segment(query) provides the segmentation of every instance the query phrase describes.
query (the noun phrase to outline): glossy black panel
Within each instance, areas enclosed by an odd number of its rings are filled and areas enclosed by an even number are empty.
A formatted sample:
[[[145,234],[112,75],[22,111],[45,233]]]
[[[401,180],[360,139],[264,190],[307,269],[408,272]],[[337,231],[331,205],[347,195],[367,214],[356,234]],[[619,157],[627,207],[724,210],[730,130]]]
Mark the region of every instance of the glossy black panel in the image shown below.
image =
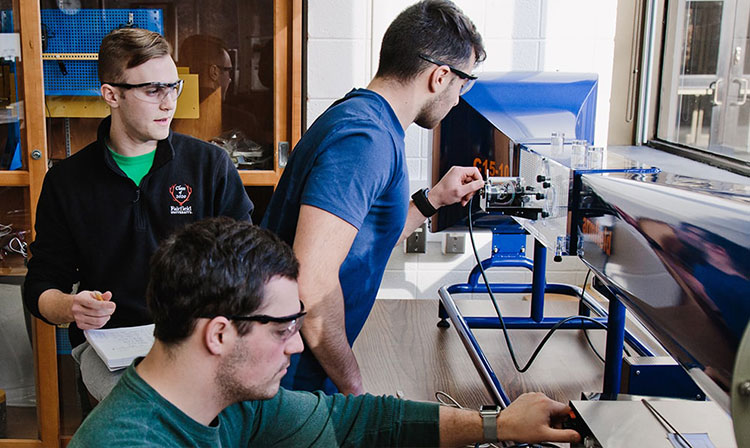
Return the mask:
[[[581,258],[599,274],[618,294],[628,307],[657,337],[677,360],[687,367],[699,367],[726,389],[729,385],[737,346],[750,317],[750,187],[693,178],[663,172],[656,175],[583,175],[580,211]]]

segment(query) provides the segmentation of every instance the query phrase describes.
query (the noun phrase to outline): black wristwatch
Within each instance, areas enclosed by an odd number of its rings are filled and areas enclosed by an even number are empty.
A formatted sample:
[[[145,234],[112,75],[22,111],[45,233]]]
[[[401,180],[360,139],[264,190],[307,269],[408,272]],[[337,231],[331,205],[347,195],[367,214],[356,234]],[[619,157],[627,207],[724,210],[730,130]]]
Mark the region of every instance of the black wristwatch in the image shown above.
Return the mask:
[[[415,205],[422,215],[428,218],[436,214],[438,210],[430,203],[427,197],[427,193],[429,192],[429,188],[424,188],[414,193],[411,197]]]
[[[479,412],[482,419],[483,432],[484,442],[494,443],[498,442],[497,419],[501,411],[501,407],[497,405],[481,405]]]

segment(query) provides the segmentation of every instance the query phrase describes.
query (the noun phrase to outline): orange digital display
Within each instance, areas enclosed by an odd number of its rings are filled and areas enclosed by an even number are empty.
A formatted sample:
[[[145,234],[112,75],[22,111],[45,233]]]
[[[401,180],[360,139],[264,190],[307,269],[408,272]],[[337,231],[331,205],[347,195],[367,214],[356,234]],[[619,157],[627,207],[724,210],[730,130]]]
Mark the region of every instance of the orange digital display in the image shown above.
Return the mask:
[[[502,176],[506,177],[510,175],[509,172],[509,166],[505,164],[501,163],[497,163],[493,160],[489,161],[478,157],[473,160],[473,166],[479,168],[482,174],[486,174],[491,177]]]

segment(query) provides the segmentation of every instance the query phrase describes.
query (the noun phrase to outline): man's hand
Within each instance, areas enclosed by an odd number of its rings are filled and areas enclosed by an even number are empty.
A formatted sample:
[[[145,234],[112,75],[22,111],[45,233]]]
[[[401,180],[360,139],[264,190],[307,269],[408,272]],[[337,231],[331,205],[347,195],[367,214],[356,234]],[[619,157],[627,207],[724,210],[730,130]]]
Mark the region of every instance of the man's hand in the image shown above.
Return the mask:
[[[116,304],[111,301],[112,293],[108,291],[104,293],[100,293],[96,291],[82,291],[72,296],[70,311],[79,329],[83,330],[100,328],[106,324],[115,310]]]
[[[437,209],[444,206],[460,202],[462,206],[466,205],[470,199],[484,184],[480,171],[475,167],[467,167],[453,166],[433,188],[428,192],[428,201]]]
[[[571,429],[560,429],[563,421],[570,410],[566,405],[550,399],[541,393],[528,393],[522,395],[500,413],[497,419],[497,432],[499,440],[531,443],[546,442],[579,442],[581,437],[577,432]],[[439,410],[440,446],[458,446],[475,443],[483,440],[482,419],[477,411],[441,406]]]
[[[75,322],[80,329],[93,329],[100,328],[106,324],[115,310],[116,304],[111,302],[112,292],[100,293],[96,291],[84,290],[74,295],[65,293],[57,289],[48,289],[41,294],[38,301],[40,313],[49,322],[55,324],[62,324]]]
[[[509,406],[501,412],[498,418],[498,436],[500,440],[509,440],[533,443],[546,441],[553,442],[580,442],[580,435],[572,429],[559,429],[563,420],[570,411],[569,407],[551,399],[541,393],[535,392],[521,395]]]
[[[433,188],[428,192],[427,199],[433,206],[436,209],[459,202],[465,206],[471,198],[484,184],[479,170],[475,167],[467,167],[453,166]],[[397,243],[399,245],[418,227],[425,221],[425,217],[417,208],[412,201],[410,203],[406,221],[400,237]]]

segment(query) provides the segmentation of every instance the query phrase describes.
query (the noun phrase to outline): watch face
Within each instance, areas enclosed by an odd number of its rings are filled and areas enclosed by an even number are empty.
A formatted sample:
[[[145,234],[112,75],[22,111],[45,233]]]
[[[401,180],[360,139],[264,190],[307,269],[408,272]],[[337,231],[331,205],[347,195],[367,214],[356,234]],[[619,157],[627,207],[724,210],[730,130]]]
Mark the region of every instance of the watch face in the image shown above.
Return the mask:
[[[81,6],[80,0],[57,0],[57,5],[60,10],[64,13],[70,15],[76,14],[80,10]]]

